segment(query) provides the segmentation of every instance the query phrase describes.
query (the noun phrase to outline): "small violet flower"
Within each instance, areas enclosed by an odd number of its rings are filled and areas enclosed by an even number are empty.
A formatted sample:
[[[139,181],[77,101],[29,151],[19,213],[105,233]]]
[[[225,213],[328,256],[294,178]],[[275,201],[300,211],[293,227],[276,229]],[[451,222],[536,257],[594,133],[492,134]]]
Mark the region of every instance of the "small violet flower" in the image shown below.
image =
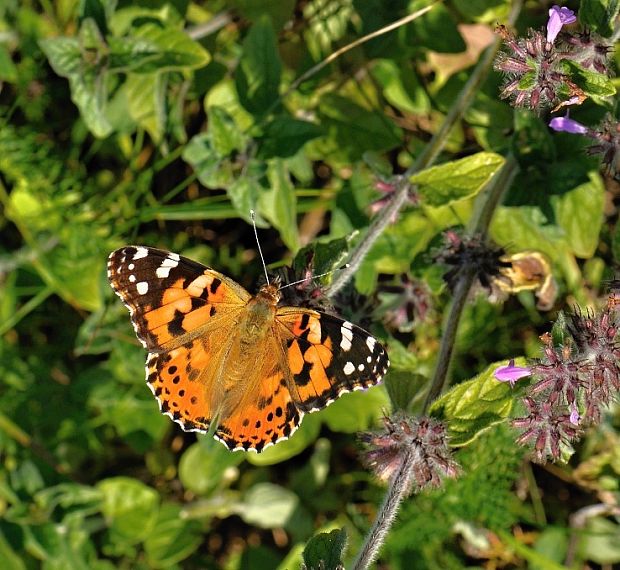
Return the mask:
[[[494,373],[494,377],[499,381],[504,382],[509,382],[512,388],[518,379],[532,375],[532,373],[530,369],[526,367],[515,366],[514,359],[511,359],[508,365],[497,368]]]
[[[589,134],[590,130],[589,128],[574,120],[569,118],[567,115],[563,117],[555,117],[550,121],[549,126],[554,130],[560,132],[565,132],[575,134]]]
[[[577,403],[573,402],[570,408],[571,410],[570,417],[569,419],[571,424],[578,426],[581,418],[576,404]]]
[[[549,19],[547,25],[547,30],[546,41],[552,44],[564,25],[571,24],[576,21],[576,17],[573,11],[565,7],[561,7],[554,5],[549,11]]]

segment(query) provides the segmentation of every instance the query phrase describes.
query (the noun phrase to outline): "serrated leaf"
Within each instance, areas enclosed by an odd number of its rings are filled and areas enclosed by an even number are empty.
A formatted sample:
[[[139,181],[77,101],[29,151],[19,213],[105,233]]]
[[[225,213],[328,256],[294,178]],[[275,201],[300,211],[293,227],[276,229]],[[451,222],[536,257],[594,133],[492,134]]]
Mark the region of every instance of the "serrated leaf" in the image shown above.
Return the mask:
[[[270,109],[279,96],[279,90],[281,71],[281,63],[277,47],[277,39],[269,18],[266,16],[259,19],[251,28],[243,43],[241,57],[235,75],[235,82],[239,100],[243,107],[255,115],[260,115]]]
[[[494,153],[482,152],[463,159],[427,169],[412,176],[411,182],[418,185],[418,191],[424,204],[434,207],[447,205],[462,199],[474,196],[479,192],[496,172],[501,168],[505,161],[503,157]]]
[[[259,157],[266,159],[274,157],[280,157],[284,158],[293,156],[309,141],[322,135],[323,131],[320,126],[310,122],[298,120],[287,116],[277,116],[270,122],[265,127],[263,136],[259,140]]]
[[[604,216],[605,188],[599,174],[591,174],[589,182],[582,184],[573,190],[560,196],[552,196],[551,201],[558,225],[566,232],[566,240],[576,256],[582,258],[587,259],[593,256],[599,243],[599,236],[603,222]]]
[[[308,570],[342,570],[344,567],[342,561],[346,547],[347,539],[347,531],[343,528],[334,530],[328,533],[321,533],[311,538],[308,542],[303,552],[303,561]]]
[[[620,10],[620,2],[617,0],[582,0],[579,6],[578,16],[581,24],[585,27],[597,32],[602,36],[606,38],[610,37],[614,30],[614,24]]]
[[[485,430],[506,420],[510,415],[517,397],[518,392],[507,383],[496,380],[493,374],[498,367],[506,365],[505,361],[490,365],[487,369],[474,378],[457,385],[435,401],[431,407],[431,414],[445,423],[448,427],[451,445],[460,446],[468,444],[476,438]],[[516,366],[526,366],[523,358],[515,359]]]
[[[284,242],[293,253],[299,249],[299,237],[297,225],[297,213],[296,209],[297,203],[294,187],[290,179],[290,175],[283,161],[279,159],[274,159],[268,162],[267,175],[269,188],[262,191],[259,197],[260,212],[279,232]]]
[[[266,529],[283,527],[293,514],[299,503],[299,497],[291,491],[281,486],[270,483],[257,483],[251,487],[245,495],[242,503],[237,506],[235,510],[247,524]]]

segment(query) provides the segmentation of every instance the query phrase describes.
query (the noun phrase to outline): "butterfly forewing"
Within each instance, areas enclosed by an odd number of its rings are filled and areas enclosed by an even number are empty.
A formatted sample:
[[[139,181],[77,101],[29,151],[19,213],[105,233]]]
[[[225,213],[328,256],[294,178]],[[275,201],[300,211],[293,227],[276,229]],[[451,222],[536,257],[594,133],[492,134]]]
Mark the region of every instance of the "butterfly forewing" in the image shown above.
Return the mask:
[[[299,409],[306,412],[312,412],[323,408],[344,393],[367,388],[380,382],[387,371],[389,362],[386,351],[374,337],[359,327],[345,320],[325,313],[292,307],[284,307],[278,310],[276,318],[282,331],[281,335],[286,348],[292,379],[291,391]]]
[[[185,344],[198,332],[208,328],[210,321],[214,324],[223,316],[242,309],[250,296],[243,288],[222,274],[184,257],[158,249],[139,246],[129,246],[113,251],[108,260],[108,277],[112,287],[129,309],[136,334],[146,348],[152,351],[162,352]]]

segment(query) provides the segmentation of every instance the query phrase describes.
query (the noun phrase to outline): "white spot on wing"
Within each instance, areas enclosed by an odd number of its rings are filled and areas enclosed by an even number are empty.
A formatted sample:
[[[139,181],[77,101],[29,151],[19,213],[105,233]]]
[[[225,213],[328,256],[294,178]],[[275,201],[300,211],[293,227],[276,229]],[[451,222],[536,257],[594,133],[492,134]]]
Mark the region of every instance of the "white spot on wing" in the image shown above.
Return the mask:
[[[133,257],[133,260],[137,260],[148,256],[148,249],[147,249],[143,247],[137,247],[137,250]]]
[[[178,258],[178,254],[174,254],[170,253],[162,262],[160,266],[156,271],[157,277],[162,278],[166,278],[169,276],[170,270],[178,265],[178,259],[175,259],[171,256],[175,256]]]
[[[137,283],[136,288],[139,294],[142,295],[146,294],[148,291],[148,283],[143,281],[144,282],[141,282]]]
[[[374,350],[376,344],[376,340],[374,337],[370,336],[366,339],[366,343],[368,347],[371,352]]]
[[[365,367],[364,364],[359,364],[358,367],[358,371],[363,371]]]
[[[133,270],[135,268],[135,264],[133,263],[132,263],[128,265],[128,269],[131,270]]]
[[[352,325],[350,322],[344,321],[341,327],[341,335],[342,337],[340,345],[341,349],[346,352],[350,350],[352,345],[353,334],[352,329]]]
[[[347,375],[348,375],[352,374],[355,370],[355,365],[351,362],[350,361],[346,363],[343,369],[343,372]]]
[[[128,280],[132,283],[136,281],[136,279],[135,274],[134,276],[133,274],[129,276]]]

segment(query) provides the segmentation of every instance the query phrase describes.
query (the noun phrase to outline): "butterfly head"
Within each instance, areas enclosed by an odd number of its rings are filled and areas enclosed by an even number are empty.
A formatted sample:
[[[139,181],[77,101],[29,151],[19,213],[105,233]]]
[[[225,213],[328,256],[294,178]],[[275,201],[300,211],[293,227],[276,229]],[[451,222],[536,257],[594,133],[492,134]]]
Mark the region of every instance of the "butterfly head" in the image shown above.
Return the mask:
[[[257,301],[262,301],[270,305],[276,306],[281,298],[281,294],[279,290],[279,282],[273,282],[275,283],[266,284],[261,287],[256,297]]]

